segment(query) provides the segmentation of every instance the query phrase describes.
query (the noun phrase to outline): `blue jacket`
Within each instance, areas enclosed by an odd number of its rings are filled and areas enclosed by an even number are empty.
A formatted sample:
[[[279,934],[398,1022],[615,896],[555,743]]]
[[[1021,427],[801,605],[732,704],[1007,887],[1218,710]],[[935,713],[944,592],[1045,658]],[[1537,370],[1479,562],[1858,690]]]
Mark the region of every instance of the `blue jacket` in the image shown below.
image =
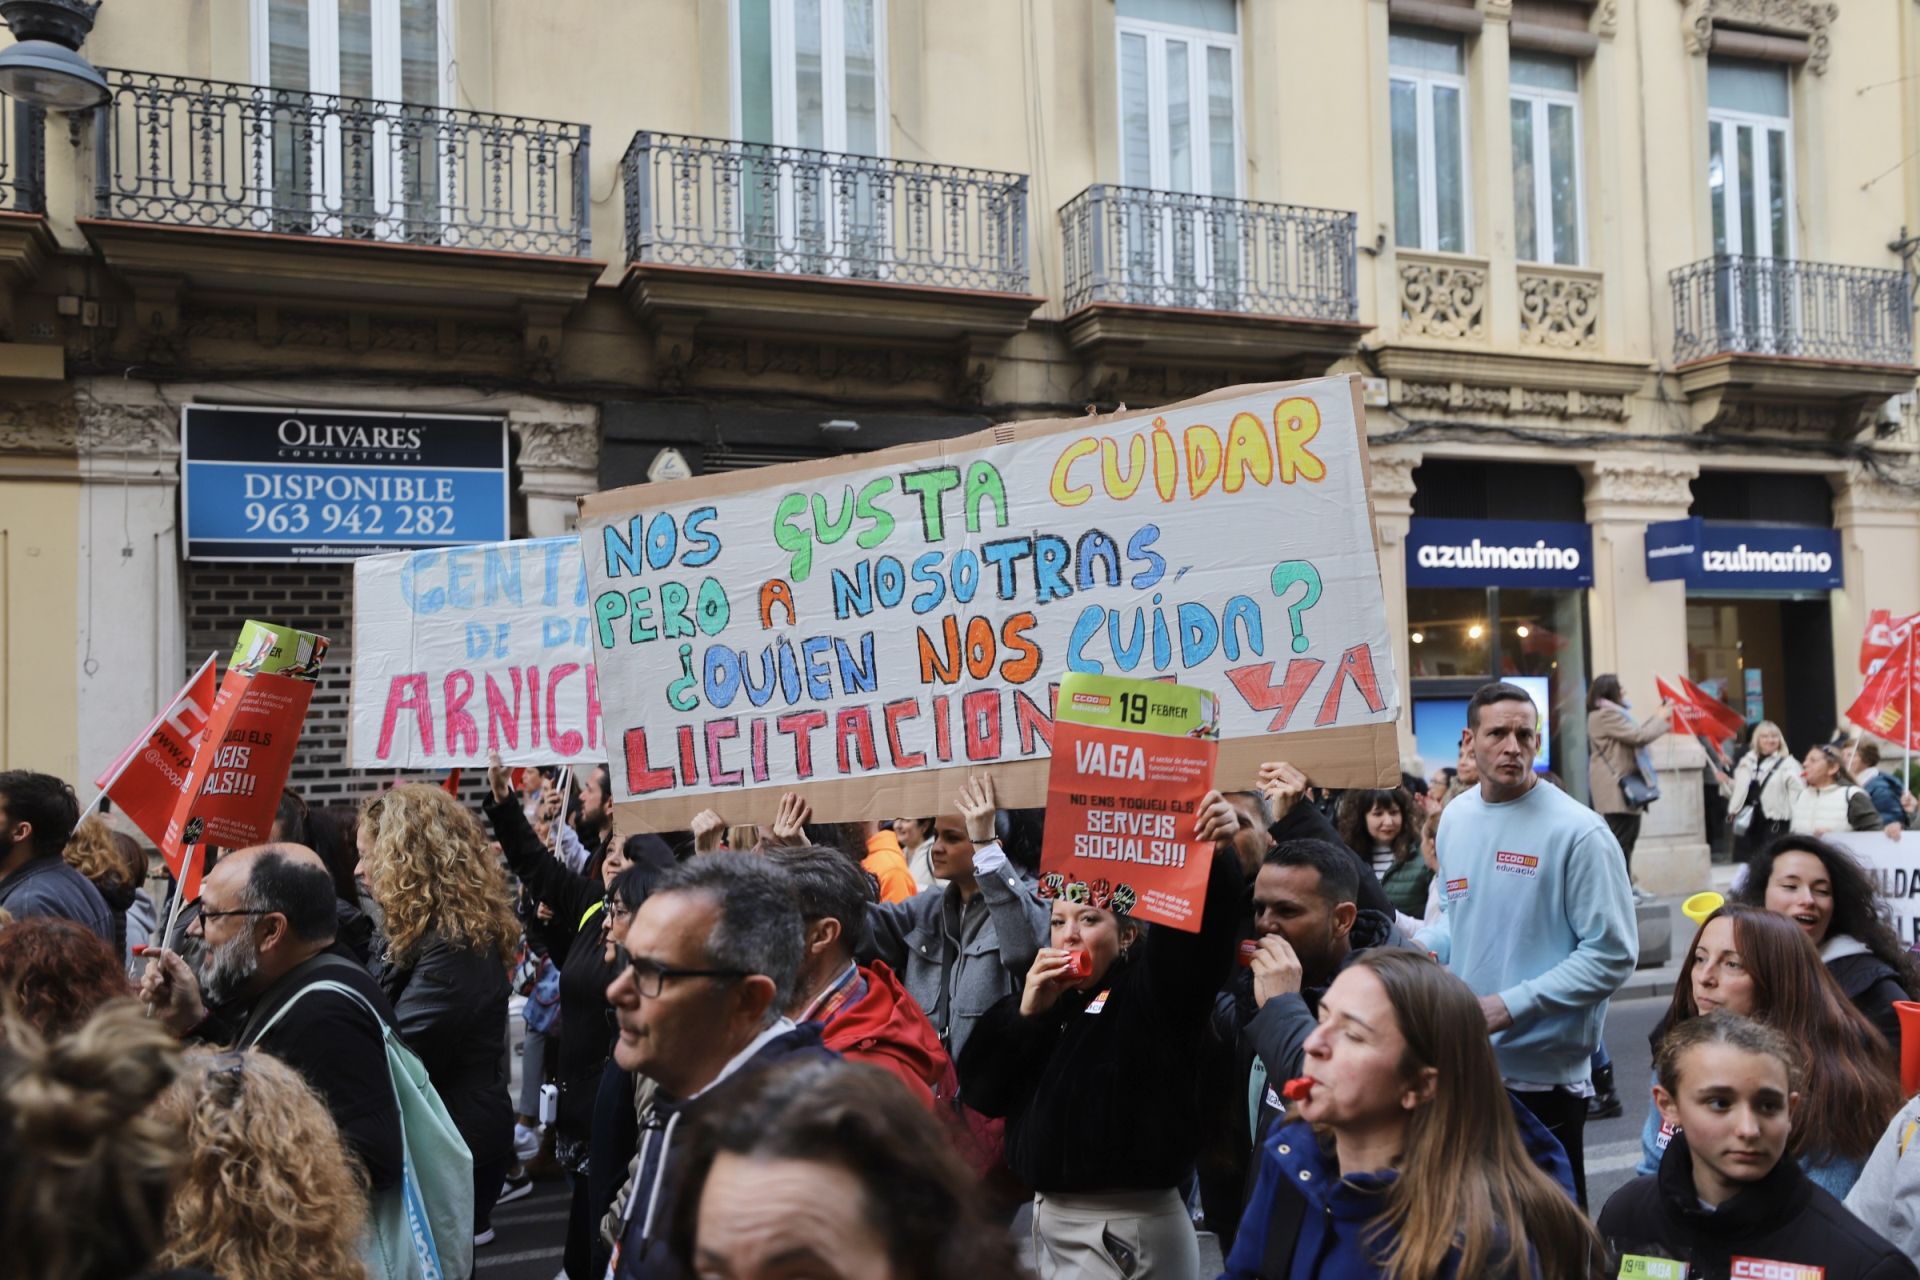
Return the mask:
[[[0,905],[16,919],[43,916],[67,918],[91,930],[111,947],[116,942],[111,911],[97,889],[87,878],[56,854],[32,858],[0,881]]]
[[[1871,800],[1883,824],[1896,824],[1905,825],[1905,815],[1900,803],[1902,791],[1899,780],[1884,772],[1876,771],[1861,785]]]
[[[1263,1143],[1259,1177],[1244,1214],[1224,1274],[1234,1280],[1376,1280],[1384,1274],[1373,1256],[1385,1250],[1380,1242],[1368,1247],[1367,1235],[1374,1218],[1384,1209],[1384,1195],[1398,1176],[1393,1170],[1342,1177],[1332,1151],[1323,1148],[1307,1122],[1298,1120],[1279,1126]],[[1528,1154],[1573,1200],[1574,1191],[1570,1165],[1561,1145],[1518,1100],[1508,1096]],[[1292,1259],[1285,1273],[1267,1268],[1270,1232],[1292,1230],[1297,1220],[1297,1231],[1290,1252],[1277,1240],[1274,1251]]]

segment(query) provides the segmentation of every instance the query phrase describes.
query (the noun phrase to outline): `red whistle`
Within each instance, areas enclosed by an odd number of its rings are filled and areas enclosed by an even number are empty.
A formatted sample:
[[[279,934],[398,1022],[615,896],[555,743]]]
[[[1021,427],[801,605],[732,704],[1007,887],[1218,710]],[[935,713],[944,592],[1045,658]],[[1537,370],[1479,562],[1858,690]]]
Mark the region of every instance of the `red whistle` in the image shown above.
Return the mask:
[[[1237,962],[1240,967],[1250,968],[1260,949],[1256,939],[1245,939],[1238,944]]]
[[[1090,952],[1082,949],[1068,951],[1068,973],[1075,978],[1085,978],[1092,975],[1092,964]]]
[[[1306,1100],[1316,1082],[1310,1077],[1297,1077],[1286,1082],[1281,1091],[1282,1096],[1285,1100],[1296,1102]]]

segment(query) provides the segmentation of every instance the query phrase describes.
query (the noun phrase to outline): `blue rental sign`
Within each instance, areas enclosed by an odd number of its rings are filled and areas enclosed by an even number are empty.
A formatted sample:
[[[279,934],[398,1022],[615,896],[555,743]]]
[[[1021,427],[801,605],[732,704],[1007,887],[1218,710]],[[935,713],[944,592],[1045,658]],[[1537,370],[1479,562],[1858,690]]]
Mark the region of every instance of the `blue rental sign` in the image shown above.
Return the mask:
[[[1586,523],[1441,519],[1413,517],[1406,543],[1407,584],[1419,587],[1522,587],[1582,589],[1593,586],[1591,529]]]
[[[182,521],[189,560],[277,561],[348,560],[379,552],[507,540],[508,524],[507,426],[503,418],[349,411],[189,405],[182,412]]]
[[[1689,589],[1735,591],[1815,591],[1835,589],[1843,585],[1842,550],[1838,531],[1816,527],[1712,523],[1696,517],[1648,525],[1645,537],[1646,572],[1649,580],[1683,580]]]

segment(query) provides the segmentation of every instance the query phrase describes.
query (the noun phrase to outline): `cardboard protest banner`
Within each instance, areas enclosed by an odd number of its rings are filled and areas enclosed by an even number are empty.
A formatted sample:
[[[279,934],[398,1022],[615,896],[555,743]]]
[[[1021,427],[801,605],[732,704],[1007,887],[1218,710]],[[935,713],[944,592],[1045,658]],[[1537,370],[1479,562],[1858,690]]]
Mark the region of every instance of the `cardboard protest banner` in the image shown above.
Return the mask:
[[[215,655],[211,655],[147,727],[95,781],[104,795],[110,797],[132,824],[158,846],[162,845],[176,804],[186,789],[195,753],[203,740],[216,698]]]
[[[197,846],[242,847],[268,839],[328,641],[313,634],[250,620],[246,623],[216,695],[206,731],[159,846],[182,889],[180,902],[196,899],[204,863]]]
[[[1207,690],[1143,679],[1071,673],[1062,680],[1056,712],[1041,868],[1041,896],[1086,903],[1146,921],[1197,933],[1200,926],[1213,846],[1192,836],[1200,801],[1211,790],[1218,753],[1219,699]]]
[[[355,561],[354,634],[350,759],[358,768],[435,769],[485,766],[493,749],[508,763],[590,763],[606,760],[587,606],[587,581],[576,536],[375,555]]]
[[[1821,839],[1846,849],[1866,868],[1877,889],[1883,911],[1904,944],[1911,947],[1920,942],[1920,831],[1907,831],[1897,840],[1889,840],[1882,830],[1861,832],[1830,833]]]
[[[598,688],[616,798],[654,826],[680,826],[710,806],[737,822],[770,820],[781,791],[800,790],[822,821],[948,808],[960,780],[939,772],[990,766],[1008,808],[1044,802],[1056,683],[1069,672],[1162,677],[1221,691],[1222,775],[1250,781],[1261,759],[1289,758],[1326,786],[1386,784],[1398,776],[1397,697],[1368,497],[1356,377],[1232,388],[1154,411],[1000,426],[972,435],[866,454],[622,489],[582,498],[580,524]]]

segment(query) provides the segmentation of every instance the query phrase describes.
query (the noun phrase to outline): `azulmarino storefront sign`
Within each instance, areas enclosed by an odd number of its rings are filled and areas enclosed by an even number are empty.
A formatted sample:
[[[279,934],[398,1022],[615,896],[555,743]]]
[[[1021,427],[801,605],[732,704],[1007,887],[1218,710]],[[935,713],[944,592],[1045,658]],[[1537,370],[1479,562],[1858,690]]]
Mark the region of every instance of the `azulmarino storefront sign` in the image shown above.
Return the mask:
[[[1584,589],[1593,585],[1591,528],[1585,523],[1414,518],[1410,521],[1406,555],[1407,584],[1411,587],[1514,587]]]
[[[1684,580],[1689,590],[1753,591],[1823,591],[1843,586],[1841,542],[1836,530],[1815,527],[1710,523],[1697,517],[1648,525],[1645,540],[1646,568],[1649,580]]]

